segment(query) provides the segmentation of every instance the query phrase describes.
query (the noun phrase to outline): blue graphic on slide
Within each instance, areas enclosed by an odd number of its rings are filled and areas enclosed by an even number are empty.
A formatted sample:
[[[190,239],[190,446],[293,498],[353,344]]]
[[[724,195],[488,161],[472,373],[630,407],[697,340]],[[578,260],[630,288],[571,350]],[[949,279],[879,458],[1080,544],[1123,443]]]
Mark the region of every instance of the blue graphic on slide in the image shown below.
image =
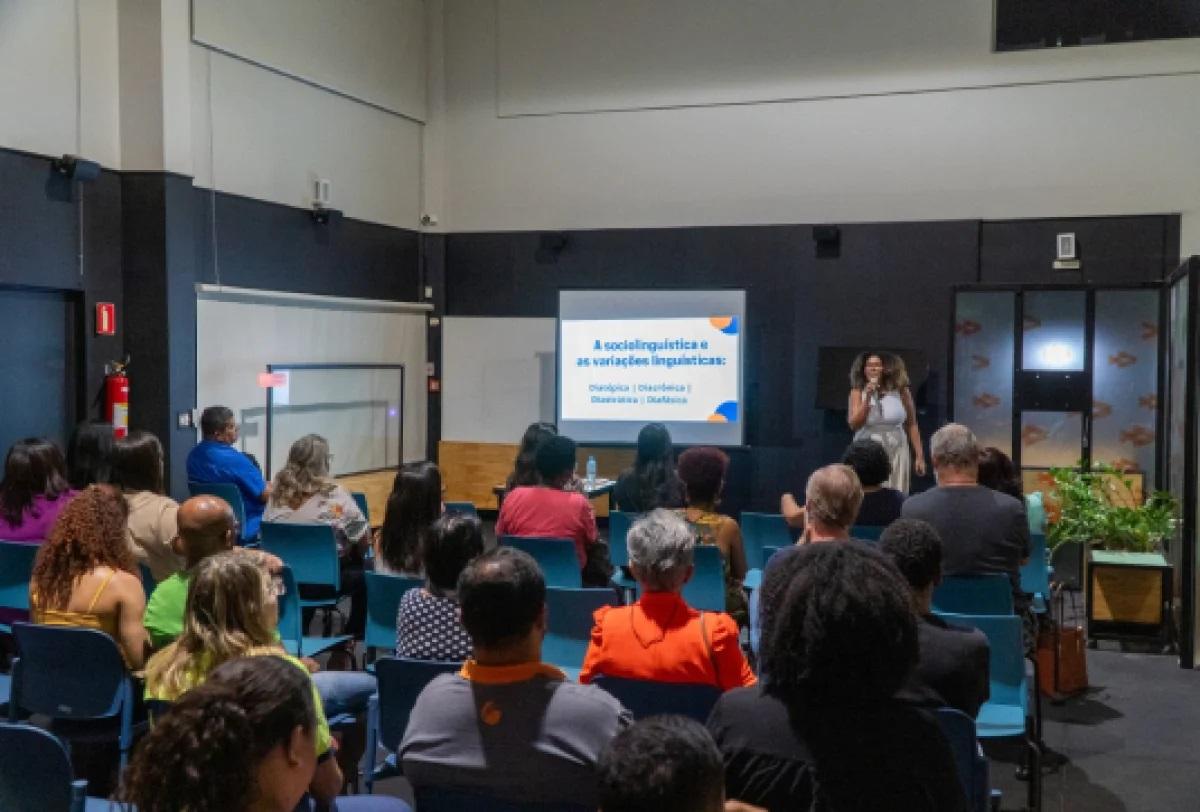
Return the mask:
[[[727,335],[737,335],[739,330],[738,320],[737,316],[710,316],[709,320],[714,328]]]
[[[709,416],[708,422],[736,422],[738,414],[738,405],[736,401],[726,401],[716,407],[713,414]]]

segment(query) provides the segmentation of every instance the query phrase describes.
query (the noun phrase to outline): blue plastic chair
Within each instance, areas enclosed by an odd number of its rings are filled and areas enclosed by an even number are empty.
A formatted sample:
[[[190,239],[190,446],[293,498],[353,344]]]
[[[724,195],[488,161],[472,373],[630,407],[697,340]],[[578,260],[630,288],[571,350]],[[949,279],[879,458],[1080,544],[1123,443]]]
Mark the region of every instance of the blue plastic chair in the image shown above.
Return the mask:
[[[377,766],[377,752],[380,745],[393,754],[397,751],[407,726],[411,712],[420,693],[436,676],[447,673],[455,673],[461,669],[462,663],[430,661],[398,658],[382,658],[375,663],[378,682],[378,693],[370,698],[368,712],[368,731],[364,783],[367,794],[371,793],[375,781],[398,773],[398,768],[391,763],[381,768]]]
[[[765,566],[768,559],[764,552],[767,547],[782,547],[792,544],[791,532],[782,514],[763,513],[743,511],[740,515],[739,522],[748,568],[761,570]]]
[[[635,579],[625,574],[622,567],[627,567],[629,562],[627,538],[629,530],[640,514],[617,511],[609,511],[609,556],[615,570],[610,581],[624,594],[627,600],[636,599],[638,584]]]
[[[90,720],[112,718],[116,724],[116,733],[104,737],[117,739],[120,753],[120,770],[124,771],[133,737],[132,707],[133,703],[132,683],[116,642],[105,633],[94,629],[37,625],[20,622],[12,626],[20,655],[13,660],[9,720],[18,723],[22,711],[65,720]]]
[[[982,615],[939,613],[947,623],[977,628],[987,636],[990,649],[989,677],[990,697],[980,710],[976,722],[976,734],[980,739],[1003,738],[1020,738],[1026,743],[1029,756],[1029,807],[1038,811],[1041,807],[1041,754],[1030,710],[1030,681],[1026,675],[1022,619],[1014,615]]]
[[[365,493],[355,491],[357,492],[351,492],[351,495],[369,525],[370,525],[370,513],[367,498]]]
[[[1020,570],[1020,582],[1022,591],[1033,595],[1032,608],[1036,614],[1046,613],[1050,594],[1049,565],[1045,536],[1041,534],[1031,534],[1030,557]]]
[[[414,788],[416,807],[421,812],[595,812],[594,807],[565,803],[536,803],[508,801],[484,794],[448,787],[421,786]]]
[[[34,559],[39,548],[37,544],[8,541],[0,541],[0,607],[10,610],[24,612],[26,617],[30,608],[29,599],[29,590]],[[7,624],[0,624],[0,631],[9,632]]]
[[[574,542],[567,539],[528,537],[506,535],[500,537],[499,543],[519,549],[531,555],[537,562],[541,568],[548,587],[577,589],[582,587],[582,579]]]
[[[321,598],[299,598],[301,608],[321,608],[336,610],[341,583],[340,566],[334,529],[329,525],[314,523],[310,524],[263,522],[261,526],[261,549],[277,556],[291,569],[298,584],[325,588],[331,595]]]
[[[934,611],[940,613],[954,613],[968,615],[1012,615],[1014,610],[1011,581],[1007,575],[994,573],[980,573],[969,575],[946,576],[935,589],[932,601]]]
[[[617,605],[616,594],[611,588],[584,588],[576,589],[548,588],[546,594],[547,616],[547,629],[542,648],[542,660],[566,671],[575,678],[582,666],[594,624],[593,614],[599,607]]]
[[[721,612],[725,612],[725,585],[723,563],[720,549],[712,545],[696,545],[694,552],[694,574],[690,581],[683,586],[682,595],[687,604],[696,609]]]
[[[723,692],[714,685],[670,683],[597,675],[592,682],[615,697],[638,719],[660,714],[674,714],[686,716],[702,723],[706,722],[715,704]]]
[[[445,502],[445,508],[447,512],[454,512],[465,515],[478,517],[478,512],[474,503],[467,501],[460,501],[456,502]]]
[[[188,481],[188,488],[191,496],[206,495],[212,495],[220,498],[230,505],[241,532],[243,544],[253,541],[253,537],[247,534],[245,508],[242,495],[240,489],[234,483],[203,483]]]
[[[404,593],[413,588],[420,588],[423,584],[423,579],[365,571],[367,603],[364,648],[368,651],[377,648],[394,652],[397,640],[397,620],[398,608]]]
[[[0,760],[0,809],[21,812],[32,809],[41,812],[82,812],[110,809],[109,802],[104,799],[86,797],[87,781],[74,779],[69,756],[62,742],[50,732],[31,725],[0,723],[0,751],[5,755]]]
[[[974,812],[989,812],[991,799],[995,798],[998,806],[1001,793],[990,789],[989,762],[979,746],[974,720],[960,710],[949,707],[936,709],[937,721],[950,746],[959,778],[968,799],[968,808]]]
[[[141,580],[145,594],[148,599],[156,588],[157,584],[148,566],[139,562],[139,570]]]
[[[882,526],[864,525],[854,525],[850,531],[850,537],[856,539],[868,542],[877,542],[880,540],[882,533],[886,528]]]
[[[288,653],[298,657],[312,656],[340,645],[351,639],[351,635],[324,636],[304,636],[302,607],[294,574],[289,566],[285,566],[282,571],[284,586],[284,594],[278,597],[278,628],[282,645]]]

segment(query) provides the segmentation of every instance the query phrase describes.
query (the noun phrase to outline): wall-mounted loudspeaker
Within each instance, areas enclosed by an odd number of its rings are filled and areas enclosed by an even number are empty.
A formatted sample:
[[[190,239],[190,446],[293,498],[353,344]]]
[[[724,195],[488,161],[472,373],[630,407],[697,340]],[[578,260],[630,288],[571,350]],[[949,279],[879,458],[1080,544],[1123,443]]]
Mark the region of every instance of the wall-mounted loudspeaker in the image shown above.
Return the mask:
[[[813,227],[812,234],[815,245],[817,258],[837,258],[840,254],[840,246],[841,236],[839,227],[831,225],[818,225]]]
[[[535,253],[535,261],[539,264],[554,264],[567,246],[568,242],[567,235],[560,233],[545,233],[540,235],[538,247]]]
[[[64,177],[79,182],[90,182],[96,180],[99,176],[102,168],[99,163],[69,154],[65,154],[60,158],[52,159],[51,166],[53,170]]]

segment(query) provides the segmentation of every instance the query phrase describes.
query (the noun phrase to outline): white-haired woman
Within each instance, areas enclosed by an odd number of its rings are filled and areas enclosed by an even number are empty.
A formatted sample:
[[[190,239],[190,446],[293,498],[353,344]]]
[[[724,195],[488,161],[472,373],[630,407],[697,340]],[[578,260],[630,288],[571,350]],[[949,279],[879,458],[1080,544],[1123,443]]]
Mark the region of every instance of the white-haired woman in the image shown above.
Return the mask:
[[[329,476],[331,456],[327,440],[319,435],[308,434],[295,441],[291,447],[286,465],[275,477],[270,490],[270,500],[263,517],[264,522],[311,524],[327,524],[333,528],[341,564],[342,592],[351,596],[351,610],[345,632],[361,639],[365,625],[365,583],[363,575],[363,554],[369,541],[369,525],[351,494]]]
[[[688,524],[674,512],[658,508],[634,523],[628,532],[629,566],[639,583],[641,598],[634,604],[622,607],[603,607],[595,612],[591,639],[579,679],[585,684],[599,675],[672,683],[709,684],[724,690],[756,684],[756,679],[739,646],[737,623],[728,614],[695,610],[683,600],[681,591],[693,574],[695,538]]]

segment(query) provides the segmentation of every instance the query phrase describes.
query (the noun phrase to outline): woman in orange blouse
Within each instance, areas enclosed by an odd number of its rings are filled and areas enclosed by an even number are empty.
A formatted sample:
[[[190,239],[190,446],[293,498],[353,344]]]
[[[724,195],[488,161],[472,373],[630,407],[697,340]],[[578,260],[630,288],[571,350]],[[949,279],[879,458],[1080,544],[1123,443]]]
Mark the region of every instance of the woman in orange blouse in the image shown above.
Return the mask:
[[[726,613],[702,612],[687,606],[680,592],[692,575],[695,539],[687,523],[673,512],[658,508],[633,524],[628,533],[629,566],[638,581],[642,597],[633,605],[597,609],[591,640],[579,678],[585,684],[598,675],[671,683],[710,684],[724,690],[756,684],[756,679],[739,647],[737,623]]]

